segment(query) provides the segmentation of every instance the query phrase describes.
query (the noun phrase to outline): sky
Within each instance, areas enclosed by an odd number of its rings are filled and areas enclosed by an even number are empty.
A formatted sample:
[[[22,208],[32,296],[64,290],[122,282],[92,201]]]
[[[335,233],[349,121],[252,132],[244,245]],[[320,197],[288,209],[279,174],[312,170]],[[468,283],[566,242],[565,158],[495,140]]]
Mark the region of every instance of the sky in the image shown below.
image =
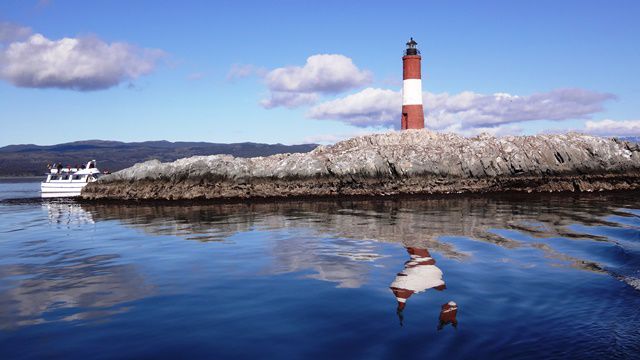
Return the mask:
[[[492,1],[231,1],[3,0],[0,4],[0,146],[12,144],[50,144],[91,139],[127,141],[167,140],[174,141],[293,143],[331,143],[351,136],[399,129],[400,123],[402,72],[402,53],[410,36],[417,40],[422,55],[423,97],[427,128],[470,136],[485,132],[497,135],[552,133],[575,131],[604,136],[640,136],[640,1]]]

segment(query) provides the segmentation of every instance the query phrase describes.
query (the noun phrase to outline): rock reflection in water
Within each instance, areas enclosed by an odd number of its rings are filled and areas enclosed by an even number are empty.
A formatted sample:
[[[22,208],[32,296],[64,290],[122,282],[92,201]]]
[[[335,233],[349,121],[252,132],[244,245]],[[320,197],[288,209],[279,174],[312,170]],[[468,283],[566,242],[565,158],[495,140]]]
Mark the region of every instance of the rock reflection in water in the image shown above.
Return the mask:
[[[621,227],[620,223],[609,220],[610,216],[637,217],[623,208],[640,208],[640,194],[635,192],[620,193],[567,195],[501,195],[377,201],[304,201],[248,204],[190,204],[133,205],[81,204],[95,220],[116,219],[126,224],[152,234],[175,235],[202,241],[223,241],[236,233],[254,230],[270,230],[299,228],[314,232],[320,236],[360,240],[371,240],[401,244],[405,247],[427,248],[451,259],[462,259],[468,256],[449,243],[441,241],[442,236],[458,236],[489,243],[506,248],[531,247],[542,251],[551,258],[574,268],[591,271],[601,271],[601,267],[594,262],[561,254],[550,245],[541,245],[531,241],[527,243],[500,235],[499,230],[516,231],[536,241],[554,238],[581,240],[612,241],[608,238],[572,229],[575,225]]]
[[[549,261],[549,265],[567,267],[585,271],[607,274],[634,286],[637,279],[633,268],[606,268],[595,259],[580,258],[584,253],[571,251],[571,255],[563,251],[571,250],[564,242],[569,241],[592,241],[616,243],[618,240],[590,232],[589,227],[606,227],[617,228],[630,226],[614,218],[625,218],[631,223],[639,216],[625,209],[640,209],[640,192],[615,193],[567,195],[500,195],[384,200],[312,201],[224,204],[131,204],[123,205],[82,203],[82,208],[89,212],[95,221],[114,220],[154,235],[176,235],[186,239],[202,241],[235,241],[233,235],[253,231],[278,231],[285,228],[290,235],[297,229],[304,232],[298,239],[290,238],[274,247],[274,265],[265,270],[270,273],[278,274],[310,270],[315,272],[309,278],[333,282],[339,287],[357,288],[366,282],[373,265],[364,261],[378,261],[379,255],[371,252],[363,245],[367,241],[397,243],[406,248],[427,249],[449,259],[462,260],[474,255],[457,249],[446,237],[458,237],[492,244],[505,249],[529,248],[542,253]],[[303,255],[301,248],[308,250]],[[321,243],[314,239],[324,239]]]

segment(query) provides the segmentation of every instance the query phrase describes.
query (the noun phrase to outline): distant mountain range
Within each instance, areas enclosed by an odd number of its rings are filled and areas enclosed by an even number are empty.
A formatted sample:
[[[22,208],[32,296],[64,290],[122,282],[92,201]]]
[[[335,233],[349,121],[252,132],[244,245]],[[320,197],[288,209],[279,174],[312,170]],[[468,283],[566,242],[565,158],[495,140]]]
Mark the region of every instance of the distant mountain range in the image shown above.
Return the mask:
[[[87,140],[47,146],[42,146],[30,144],[20,145],[11,145],[0,148],[0,176],[38,176],[46,172],[46,164],[59,163],[66,165],[86,164],[90,159],[96,159],[100,170],[117,171],[143,161],[155,159],[165,162],[196,155],[228,154],[239,157],[267,156],[280,153],[307,152],[317,148],[317,144],[290,145],[254,143],[249,142],[228,144],[200,142],[171,142],[167,141],[127,142],[95,140]],[[640,137],[618,137],[623,140],[640,143]]]
[[[35,176],[40,175],[47,171],[46,164],[61,163],[67,165],[85,164],[92,159],[96,159],[100,170],[117,171],[139,162],[155,159],[165,162],[196,155],[229,154],[238,157],[245,157],[266,156],[281,153],[307,152],[317,148],[317,144],[290,145],[253,143],[248,142],[227,144],[199,142],[180,142],[158,141],[136,142],[128,143],[115,141],[87,140],[48,146],[40,146],[31,144],[21,145],[11,145],[0,148],[0,176]]]
[[[640,136],[620,136],[622,137],[618,137],[618,138],[626,141],[635,142],[640,144]]]

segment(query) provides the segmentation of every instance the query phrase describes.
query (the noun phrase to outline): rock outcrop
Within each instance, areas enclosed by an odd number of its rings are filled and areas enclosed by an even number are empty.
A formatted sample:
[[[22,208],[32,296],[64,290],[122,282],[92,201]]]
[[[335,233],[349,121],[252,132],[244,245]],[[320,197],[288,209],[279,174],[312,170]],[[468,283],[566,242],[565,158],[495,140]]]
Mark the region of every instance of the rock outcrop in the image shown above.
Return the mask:
[[[640,189],[640,146],[634,143],[573,133],[557,135],[513,136],[498,138],[486,135],[468,138],[452,134],[437,133],[426,130],[410,130],[357,137],[329,146],[321,146],[308,153],[280,154],[267,157],[237,158],[227,155],[197,156],[166,163],[154,160],[141,163],[107,176],[85,187],[81,195],[87,199],[206,199],[233,200],[253,198],[275,198],[329,196],[369,196],[509,191],[541,192]]]

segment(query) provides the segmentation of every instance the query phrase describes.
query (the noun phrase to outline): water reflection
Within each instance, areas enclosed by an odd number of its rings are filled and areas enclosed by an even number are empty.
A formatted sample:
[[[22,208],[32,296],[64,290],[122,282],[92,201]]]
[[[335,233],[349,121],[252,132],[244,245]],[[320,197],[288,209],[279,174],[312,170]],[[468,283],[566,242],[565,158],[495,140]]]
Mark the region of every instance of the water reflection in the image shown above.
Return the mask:
[[[70,225],[76,225],[93,224],[94,222],[90,212],[85,211],[80,205],[72,202],[67,202],[63,201],[59,202],[51,201],[53,202],[46,202],[42,204],[43,208],[47,211],[49,221],[51,224],[72,226]]]
[[[441,306],[441,313],[440,311],[438,330],[443,329],[446,325],[451,324],[455,329],[458,323],[456,318],[457,314],[458,306],[454,301],[450,301]]]
[[[153,289],[131,264],[124,264],[119,254],[99,253],[91,248],[81,248],[82,241],[93,236],[86,226],[94,223],[91,213],[86,211],[78,204],[71,202],[44,202],[41,207],[46,211],[48,226],[32,230],[30,237],[21,241],[14,241],[0,267],[0,329],[4,329],[55,321],[70,321],[102,318],[128,310],[125,304],[152,294]],[[40,222],[34,219],[27,223],[21,224],[13,231],[22,231],[30,227],[40,226]]]
[[[390,288],[396,297],[398,304],[398,311],[404,310],[407,299],[415,293],[420,293],[432,288],[441,291],[446,288],[441,269],[435,266],[435,260],[432,258],[427,249],[407,248],[410,258],[405,264],[403,270],[397,275]]]
[[[281,274],[305,271],[313,271],[313,274],[306,276],[308,278],[336,283],[338,288],[358,288],[367,282],[367,276],[370,271],[371,263],[381,258],[381,255],[376,253],[376,245],[369,241],[361,241],[342,239],[328,239],[319,242],[318,239],[301,232],[282,241],[276,241],[270,251],[273,258],[272,264],[265,272],[272,274]]]
[[[621,193],[535,196],[517,195],[508,196],[457,197],[416,200],[360,201],[309,201],[254,204],[192,204],[188,206],[167,204],[122,205],[102,204],[81,204],[83,208],[96,220],[116,219],[125,224],[155,235],[175,235],[198,241],[224,241],[236,233],[257,230],[304,229],[318,236],[358,240],[371,240],[401,244],[406,247],[429,249],[452,259],[463,259],[469,256],[441,238],[448,236],[461,237],[489,243],[508,249],[530,247],[541,251],[562,265],[589,271],[602,271],[601,266],[596,262],[563,254],[545,241],[556,238],[610,242],[618,241],[584,230],[596,226],[619,228],[632,226],[627,222],[614,221],[612,217],[638,220],[640,216],[625,209],[640,209],[640,193]],[[513,232],[522,236],[511,236],[503,231]]]
[[[406,261],[403,270],[397,274],[395,280],[391,283],[390,288],[397,300],[397,313],[399,317],[401,326],[403,322],[403,312],[407,301],[413,294],[420,293],[432,288],[441,291],[447,288],[443,279],[443,271],[435,265],[435,261],[431,256],[428,250],[424,249],[409,247],[407,250],[411,260]]]
[[[2,287],[9,289],[0,293],[0,328],[10,328],[41,323],[53,320],[70,321],[100,317],[126,311],[126,307],[120,305],[149,295],[152,289],[136,271],[132,265],[117,265],[118,256],[114,255],[90,255],[80,251],[59,252],[52,259],[39,263],[28,263],[0,266],[0,277],[3,281]],[[42,257],[49,258],[56,250],[45,250],[44,253],[32,253],[31,257]]]

